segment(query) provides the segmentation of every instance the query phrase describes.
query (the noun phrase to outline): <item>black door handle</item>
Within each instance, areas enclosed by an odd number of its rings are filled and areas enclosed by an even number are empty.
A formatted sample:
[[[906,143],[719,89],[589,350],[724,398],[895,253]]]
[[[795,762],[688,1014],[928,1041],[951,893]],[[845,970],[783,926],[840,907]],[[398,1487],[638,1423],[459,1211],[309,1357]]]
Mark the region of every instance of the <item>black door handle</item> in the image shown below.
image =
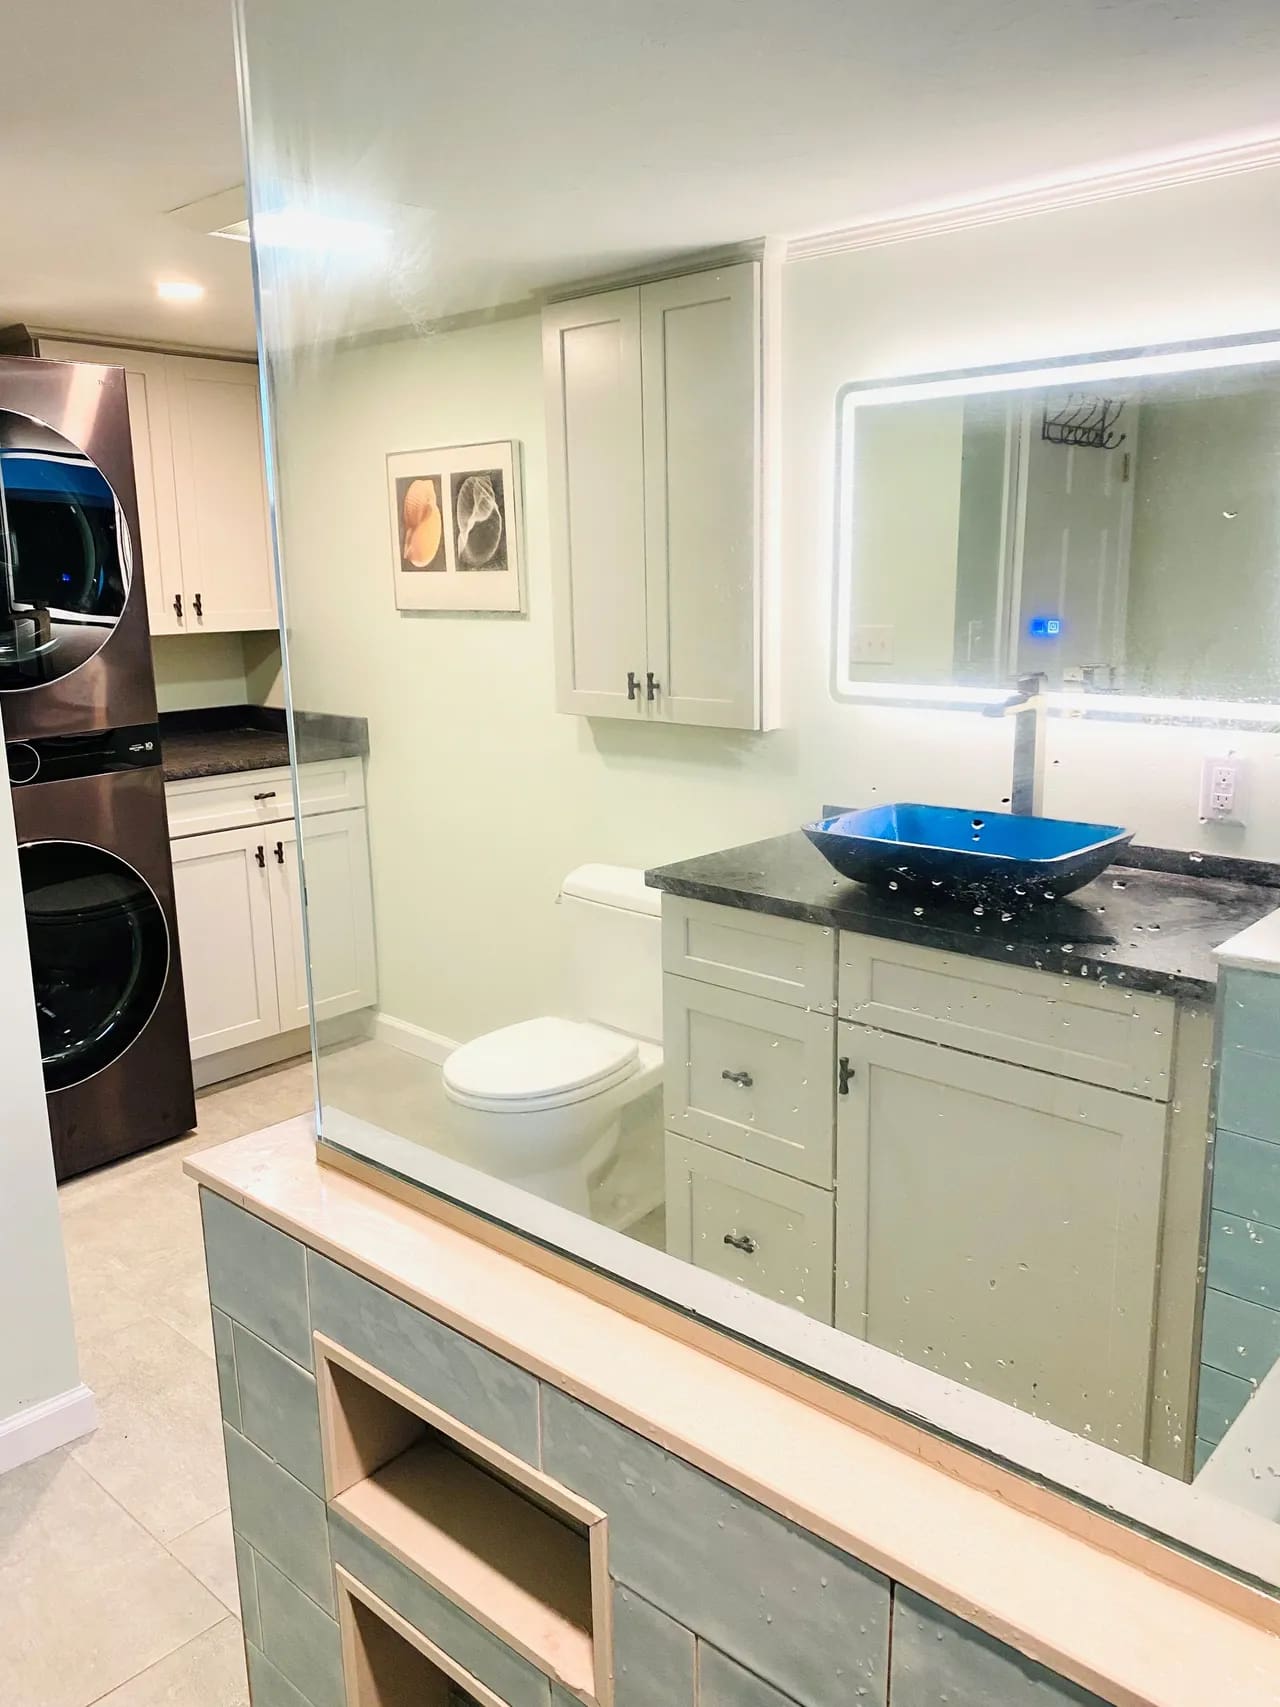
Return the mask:
[[[277,841],[274,850],[275,857],[278,863],[283,866],[285,862],[284,848],[282,841]]]
[[[652,701],[656,698],[661,686],[652,671],[646,672],[647,700]]]
[[[193,606],[195,614],[198,618],[202,618],[203,614],[201,593],[197,592],[193,598]]]
[[[264,849],[262,845],[258,845],[255,854],[256,860],[260,868],[265,868],[266,861]]]
[[[627,696],[629,701],[634,701],[638,698],[640,683],[634,671],[628,671],[627,676]]]
[[[743,1088],[750,1088],[754,1082],[750,1073],[745,1071],[722,1070],[722,1079],[735,1084]]]
[[[183,617],[183,603],[181,594],[175,594],[173,601],[173,608],[177,619],[181,621]]]
[[[838,1093],[843,1096],[848,1094],[850,1082],[855,1075],[855,1069],[848,1056],[840,1056],[838,1064]]]
[[[726,1246],[730,1246],[748,1254],[754,1253],[757,1248],[757,1242],[748,1235],[725,1234],[723,1241]]]

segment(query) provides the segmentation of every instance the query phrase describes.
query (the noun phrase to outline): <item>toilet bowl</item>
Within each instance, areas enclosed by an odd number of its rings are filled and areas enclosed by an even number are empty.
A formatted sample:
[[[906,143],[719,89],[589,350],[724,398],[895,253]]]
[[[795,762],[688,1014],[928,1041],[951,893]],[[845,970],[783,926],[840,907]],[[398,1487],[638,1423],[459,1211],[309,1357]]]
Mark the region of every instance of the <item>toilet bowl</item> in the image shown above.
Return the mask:
[[[589,1214],[589,1182],[614,1158],[625,1108],[659,1086],[662,1078],[661,1022],[660,897],[644,886],[642,873],[621,867],[587,866],[568,874],[560,893],[571,950],[570,983],[576,1017],[540,1016],[486,1033],[449,1053],[441,1073],[462,1158],[475,1167],[583,1214]]]

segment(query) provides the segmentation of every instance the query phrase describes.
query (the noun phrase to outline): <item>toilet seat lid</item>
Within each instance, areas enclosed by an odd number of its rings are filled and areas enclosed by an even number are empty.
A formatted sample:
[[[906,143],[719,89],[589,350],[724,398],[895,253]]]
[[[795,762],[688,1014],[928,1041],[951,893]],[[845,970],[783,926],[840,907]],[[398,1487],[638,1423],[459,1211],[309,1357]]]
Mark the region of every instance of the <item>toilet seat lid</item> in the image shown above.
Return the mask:
[[[541,1017],[496,1030],[463,1045],[449,1055],[442,1072],[446,1087],[460,1097],[512,1102],[560,1096],[617,1081],[632,1069],[639,1053],[636,1040],[597,1025],[554,1017]]]

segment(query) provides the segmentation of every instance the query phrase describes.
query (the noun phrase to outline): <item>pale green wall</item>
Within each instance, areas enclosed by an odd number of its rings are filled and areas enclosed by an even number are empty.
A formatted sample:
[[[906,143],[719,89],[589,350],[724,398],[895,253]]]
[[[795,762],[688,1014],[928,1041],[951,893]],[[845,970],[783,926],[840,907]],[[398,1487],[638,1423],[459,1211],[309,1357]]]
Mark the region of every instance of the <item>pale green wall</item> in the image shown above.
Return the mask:
[[[274,631],[257,633],[237,633],[157,636],[151,641],[158,709],[162,712],[241,704],[278,705],[283,703],[279,637]]]

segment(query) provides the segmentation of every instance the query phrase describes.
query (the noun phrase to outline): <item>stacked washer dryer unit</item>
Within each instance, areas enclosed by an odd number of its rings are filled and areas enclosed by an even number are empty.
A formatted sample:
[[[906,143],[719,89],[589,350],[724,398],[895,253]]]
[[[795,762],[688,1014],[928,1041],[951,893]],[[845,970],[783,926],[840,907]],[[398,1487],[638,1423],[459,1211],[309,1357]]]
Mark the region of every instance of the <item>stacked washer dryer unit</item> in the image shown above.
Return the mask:
[[[180,963],[124,372],[114,367],[0,357],[0,696],[56,1172],[60,1179],[176,1136],[194,1126],[195,1111]]]

